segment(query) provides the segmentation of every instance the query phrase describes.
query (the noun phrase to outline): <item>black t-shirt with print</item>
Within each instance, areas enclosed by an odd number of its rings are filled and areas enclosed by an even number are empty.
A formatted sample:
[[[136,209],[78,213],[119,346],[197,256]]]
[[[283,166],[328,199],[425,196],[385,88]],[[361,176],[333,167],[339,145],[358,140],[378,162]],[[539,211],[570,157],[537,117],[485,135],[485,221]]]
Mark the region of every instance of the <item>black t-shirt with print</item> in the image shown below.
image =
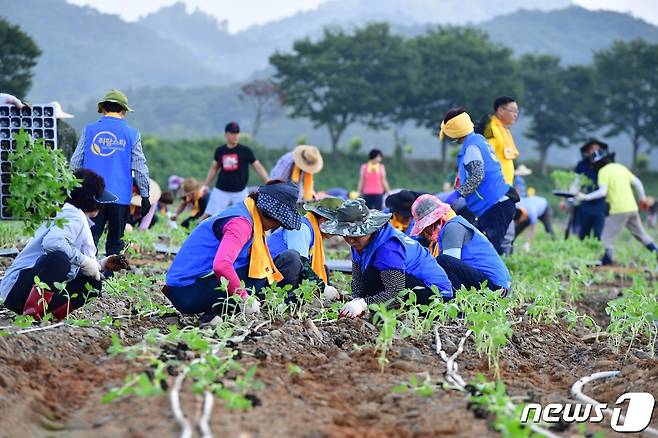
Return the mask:
[[[235,148],[230,148],[226,145],[217,148],[214,157],[218,164],[220,169],[216,184],[217,188],[223,191],[232,192],[241,192],[247,185],[249,174],[249,165],[257,161],[252,151],[249,147],[239,144]]]

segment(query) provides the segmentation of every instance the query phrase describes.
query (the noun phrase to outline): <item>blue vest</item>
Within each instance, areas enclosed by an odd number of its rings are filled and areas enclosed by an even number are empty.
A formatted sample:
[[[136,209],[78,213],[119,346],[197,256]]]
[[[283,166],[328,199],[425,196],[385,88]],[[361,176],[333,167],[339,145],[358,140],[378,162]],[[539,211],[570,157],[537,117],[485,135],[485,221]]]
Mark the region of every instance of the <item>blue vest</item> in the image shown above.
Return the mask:
[[[301,230],[286,230],[282,227],[280,227],[274,232],[273,232],[267,240],[267,244],[270,254],[273,259],[285,251],[289,249],[286,242],[284,233],[288,233],[301,232]],[[311,240],[309,248],[309,257],[311,257],[310,249],[312,248],[315,240],[315,236],[313,228],[309,220],[304,216],[301,217],[302,222],[302,226],[307,225],[311,234]]]
[[[467,206],[476,216],[480,216],[499,201],[507,193],[510,188],[506,183],[503,176],[500,164],[497,159],[494,152],[483,136],[479,134],[471,133],[465,139],[461,149],[457,157],[458,171],[460,181],[463,185],[467,178],[467,172],[464,163],[464,157],[466,149],[470,146],[477,146],[480,150],[483,159],[484,167],[484,178],[476,190],[465,198]]]
[[[467,244],[462,247],[461,256],[461,260],[468,265],[484,274],[489,280],[497,286],[507,288],[511,287],[511,276],[506,266],[492,245],[482,233],[465,219],[460,216],[456,216],[447,223],[457,222],[473,232],[473,237]],[[443,247],[442,241],[444,232],[446,228],[444,225],[438,237],[439,246]]]
[[[392,239],[398,239],[404,246],[406,255],[405,262],[405,273],[411,275],[424,282],[428,288],[435,284],[444,297],[449,298],[453,298],[452,285],[445,272],[438,264],[435,258],[421,245],[416,241],[410,238],[387,223],[387,224],[376,233],[373,239],[363,250],[361,255],[356,250],[352,249],[352,256],[354,261],[360,264],[361,268],[361,272],[365,272],[367,268],[373,261],[377,249],[383,244]],[[379,258],[383,255],[378,254]]]
[[[125,120],[113,117],[104,116],[97,122],[86,126],[84,132],[85,141],[83,159],[83,167],[91,169],[103,177],[105,181],[106,189],[118,197],[117,204],[129,205],[132,193],[132,150],[139,138],[139,132],[127,124]]]
[[[198,279],[212,272],[214,258],[221,241],[215,234],[213,230],[215,228],[222,230],[226,222],[235,217],[244,217],[253,225],[253,219],[244,203],[238,203],[213,216],[206,219],[197,226],[188,237],[173,261],[167,273],[166,282],[167,286],[181,287],[191,285]],[[253,239],[253,231],[251,238],[242,249],[233,265],[236,270],[248,266],[250,258],[250,251]]]

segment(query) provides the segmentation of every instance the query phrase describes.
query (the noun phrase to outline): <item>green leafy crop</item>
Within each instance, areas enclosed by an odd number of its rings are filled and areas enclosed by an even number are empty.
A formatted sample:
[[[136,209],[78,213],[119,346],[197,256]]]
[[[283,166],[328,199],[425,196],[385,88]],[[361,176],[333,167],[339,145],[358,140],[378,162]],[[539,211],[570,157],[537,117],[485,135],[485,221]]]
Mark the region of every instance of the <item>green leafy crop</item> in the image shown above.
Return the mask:
[[[10,154],[8,158],[12,166],[10,188],[11,195],[6,204],[14,217],[22,219],[27,232],[32,233],[43,221],[55,217],[71,190],[80,184],[79,183],[60,150],[52,150],[46,146],[43,139],[33,140],[28,134],[21,130],[15,137],[16,141],[16,150]],[[57,220],[56,225],[61,226],[64,222]]]

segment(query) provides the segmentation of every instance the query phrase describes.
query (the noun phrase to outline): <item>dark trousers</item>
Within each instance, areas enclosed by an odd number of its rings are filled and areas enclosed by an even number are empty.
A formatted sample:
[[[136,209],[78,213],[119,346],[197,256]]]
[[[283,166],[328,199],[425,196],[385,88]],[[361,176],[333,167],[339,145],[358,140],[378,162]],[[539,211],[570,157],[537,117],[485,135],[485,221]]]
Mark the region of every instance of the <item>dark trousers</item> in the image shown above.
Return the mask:
[[[578,235],[581,240],[593,234],[593,236],[600,241],[604,225],[605,219],[607,215],[605,210],[601,208],[590,208],[581,204],[576,211],[577,219],[579,226]]]
[[[509,225],[513,218],[515,211],[515,203],[510,198],[504,201],[496,203],[478,218],[478,228],[489,240],[499,254],[503,254],[502,242]]]
[[[364,195],[366,194],[362,195],[363,198],[366,202],[366,206],[370,209],[384,210],[383,209],[383,194],[375,195]]]
[[[554,231],[552,225],[552,210],[549,206],[546,210],[542,215],[537,218],[544,226],[545,230],[551,237],[555,237]],[[520,235],[530,224],[530,220],[526,220],[516,225],[516,236]]]
[[[22,314],[28,296],[34,284],[34,279],[37,275],[41,281],[45,283],[54,294],[52,299],[48,305],[48,310],[52,311],[65,304],[68,299],[66,294],[71,297],[69,305],[70,310],[82,307],[88,298],[100,295],[101,282],[89,277],[80,274],[67,283],[64,294],[54,287],[55,282],[65,282],[69,271],[72,265],[66,254],[60,251],[56,251],[38,258],[35,266],[21,271],[16,281],[3,305],[18,314]],[[87,283],[92,287],[92,291],[87,291]]]
[[[205,277],[197,279],[193,284],[181,287],[167,286],[165,294],[175,308],[183,314],[195,314],[207,312],[222,313],[231,313],[235,311],[235,302],[233,298],[229,299],[228,293],[220,289],[220,284],[215,275],[211,274]],[[278,256],[274,260],[276,267],[285,278],[278,285],[282,287],[289,284],[295,289],[299,284],[302,267],[301,258],[296,251],[288,250]],[[236,270],[237,275],[244,283],[247,289],[253,289],[258,297],[264,299],[260,291],[267,286],[267,279],[256,279],[248,277],[249,266]]]
[[[106,224],[108,229],[105,249],[107,255],[118,254],[123,250],[125,245],[122,239],[124,234],[125,228],[129,215],[129,205],[115,204],[105,204],[98,215],[92,219],[94,225],[91,229],[95,245],[98,247],[98,242],[105,228]]]
[[[374,296],[384,291],[384,285],[381,276],[381,271],[371,265],[362,274],[362,290],[365,296]],[[417,301],[418,304],[425,305],[434,299],[436,295],[432,290],[425,286],[424,282],[413,276],[405,273],[405,288],[412,289],[416,295]]]
[[[461,260],[449,255],[442,254],[436,258],[437,262],[445,271],[454,289],[459,290],[463,286],[467,289],[474,288],[479,290],[482,283],[487,282],[487,287],[491,290],[498,290],[503,288],[493,283],[480,271],[472,267]]]

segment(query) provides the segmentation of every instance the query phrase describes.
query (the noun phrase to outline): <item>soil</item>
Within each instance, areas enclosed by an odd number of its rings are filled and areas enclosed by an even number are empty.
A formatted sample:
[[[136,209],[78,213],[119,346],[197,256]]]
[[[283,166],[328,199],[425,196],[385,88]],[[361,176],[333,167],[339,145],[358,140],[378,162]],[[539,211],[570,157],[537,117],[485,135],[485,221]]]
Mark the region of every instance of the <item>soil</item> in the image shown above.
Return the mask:
[[[210,424],[215,437],[425,437],[448,436],[463,437],[500,436],[491,428],[491,418],[478,418],[468,409],[465,393],[436,386],[432,397],[421,397],[412,392],[394,393],[391,389],[417,375],[422,382],[425,375],[437,382],[442,380],[446,364],[435,354],[433,335],[394,341],[388,364],[381,373],[374,346],[377,331],[368,321],[358,319],[316,323],[321,340],[296,319],[265,326],[239,344],[242,364],[259,366],[256,376],[265,386],[253,394],[256,406],[246,411],[229,411],[216,399]],[[0,410],[2,414],[0,437],[126,437],[177,436],[181,433],[166,396],[143,398],[129,396],[104,405],[99,400],[111,388],[121,385],[128,374],[145,370],[146,364],[107,354],[113,332],[118,334],[124,344],[138,343],[150,328],[165,330],[172,316],[122,319],[122,326],[113,328],[60,326],[52,329],[0,337]],[[501,354],[500,371],[508,392],[517,403],[532,401],[540,404],[574,402],[569,389],[580,378],[598,371],[621,370],[621,376],[587,384],[584,391],[589,396],[613,406],[617,397],[628,391],[649,392],[658,396],[658,362],[642,351],[616,348],[604,340],[582,339],[589,333],[581,327],[570,331],[565,324],[530,324],[524,321],[514,325],[514,336]],[[620,281],[594,286],[578,304],[578,310],[590,314],[601,326],[606,327],[605,302],[616,297],[625,284]],[[480,356],[471,337],[458,359],[460,373],[468,382],[480,373],[493,380],[486,356]],[[106,312],[116,315],[129,314],[123,302],[110,296],[79,310],[80,316],[92,318]],[[440,334],[448,355],[453,352],[466,329],[454,325],[441,328]],[[192,421],[200,415],[202,399],[187,389],[180,396],[184,412]],[[149,264],[166,263],[165,257],[152,255],[131,264],[138,269],[148,269]],[[602,431],[608,436],[615,436],[606,420],[600,425],[586,424],[589,432]],[[13,315],[7,310],[0,310],[0,326],[10,325]],[[578,434],[578,427],[573,425],[556,433],[566,437]],[[298,365],[304,373],[292,376],[287,365]],[[654,415],[651,427],[658,428],[658,415]]]

